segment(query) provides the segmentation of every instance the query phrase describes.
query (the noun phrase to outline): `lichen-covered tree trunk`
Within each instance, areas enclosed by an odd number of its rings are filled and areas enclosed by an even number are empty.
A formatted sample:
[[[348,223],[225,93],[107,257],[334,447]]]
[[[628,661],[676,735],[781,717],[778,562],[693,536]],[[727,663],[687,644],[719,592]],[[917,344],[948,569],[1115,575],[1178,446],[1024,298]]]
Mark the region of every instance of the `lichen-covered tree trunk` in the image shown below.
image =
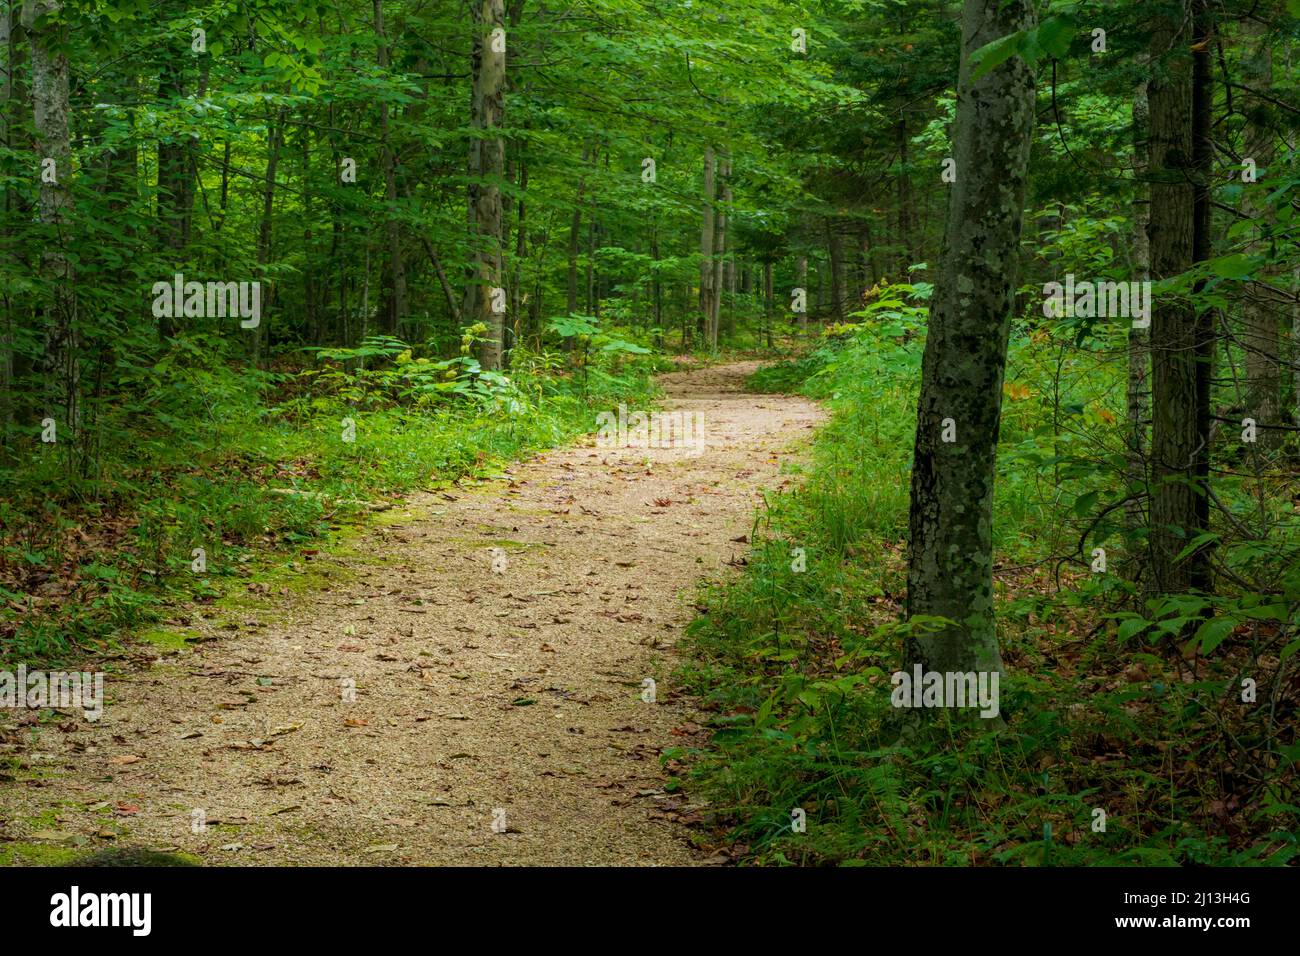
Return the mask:
[[[1033,71],[1016,56],[973,81],[970,53],[999,38],[1033,25],[1031,0],[965,0],[962,21],[963,48],[953,146],[958,178],[951,186],[945,235],[925,345],[912,474],[907,612],[910,619],[919,615],[943,617],[954,623],[931,629],[915,628],[906,641],[907,665],[919,664],[927,671],[999,671],[1001,663],[994,618],[992,583],[992,505],[1003,380],[1015,286],[1027,171],[1034,119],[1035,91]]]
[[[486,331],[479,355],[480,364],[486,369],[496,370],[502,366],[504,315],[494,309],[494,289],[503,288],[502,273],[503,206],[499,184],[504,174],[504,142],[499,133],[503,118],[506,61],[503,0],[474,0],[473,11],[476,30],[473,48],[471,118],[472,134],[469,164],[469,217],[475,246],[473,276],[467,288],[464,315],[467,321],[484,324]]]
[[[42,175],[38,207],[44,242],[41,255],[41,278],[48,287],[44,305],[44,346],[41,370],[45,384],[45,414],[53,418],[72,451],[69,460],[75,468],[79,415],[79,372],[78,333],[73,268],[68,252],[72,165],[69,132],[69,66],[66,54],[68,27],[60,18],[62,10],[58,0],[28,0],[22,11],[22,24],[28,35],[32,75],[32,94],[38,155],[35,169],[39,172],[49,159],[53,161],[54,179]]]
[[[1176,561],[1198,526],[1196,461],[1203,438],[1199,433],[1195,413],[1198,403],[1196,310],[1184,302],[1171,297],[1153,301],[1150,333],[1152,398],[1151,496],[1150,519],[1151,591],[1162,593],[1186,592],[1195,576],[1191,560]],[[1196,194],[1192,126],[1192,64],[1186,53],[1190,1],[1181,0],[1182,17],[1157,17],[1151,37],[1152,68],[1149,88],[1150,266],[1153,281],[1182,274],[1192,265]]]

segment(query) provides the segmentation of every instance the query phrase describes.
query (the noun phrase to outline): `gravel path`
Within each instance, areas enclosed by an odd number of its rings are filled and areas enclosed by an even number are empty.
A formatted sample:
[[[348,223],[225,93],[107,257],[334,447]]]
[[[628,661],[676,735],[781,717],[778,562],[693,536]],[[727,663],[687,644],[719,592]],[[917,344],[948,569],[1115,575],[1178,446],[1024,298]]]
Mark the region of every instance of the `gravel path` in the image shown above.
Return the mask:
[[[317,556],[318,566],[341,564],[328,590],[264,594],[236,633],[202,621],[196,626],[209,641],[109,680],[104,717],[10,729],[23,740],[19,756],[44,778],[0,785],[0,834],[12,840],[72,839],[89,854],[143,847],[195,854],[208,865],[497,864],[689,865],[708,862],[708,852],[691,846],[685,825],[696,811],[682,795],[666,793],[662,749],[704,740],[689,704],[673,688],[674,646],[691,616],[695,584],[743,556],[760,493],[797,479],[781,470],[822,416],[814,404],[794,396],[750,396],[739,387],[757,363],[742,363],[665,374],[666,408],[703,415],[705,449],[597,448],[595,437],[512,466],[509,479],[411,496],[369,529],[350,556]],[[655,680],[654,702],[643,701],[646,677]],[[200,809],[207,830],[192,826]]]

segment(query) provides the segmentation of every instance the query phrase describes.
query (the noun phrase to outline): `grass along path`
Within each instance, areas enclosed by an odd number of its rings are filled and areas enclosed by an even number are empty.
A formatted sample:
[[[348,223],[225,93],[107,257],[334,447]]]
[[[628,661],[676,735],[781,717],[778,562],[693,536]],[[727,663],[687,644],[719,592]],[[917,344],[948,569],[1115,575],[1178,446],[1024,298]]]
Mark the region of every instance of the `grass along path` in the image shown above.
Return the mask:
[[[19,779],[0,788],[0,863],[115,861],[151,849],[207,864],[688,864],[706,862],[710,854],[687,841],[688,798],[664,790],[673,768],[660,766],[661,750],[703,739],[692,709],[671,684],[675,645],[691,614],[695,584],[742,555],[761,492],[796,480],[784,467],[822,416],[816,404],[800,397],[746,394],[740,385],[758,363],[738,363],[662,375],[668,407],[704,415],[705,451],[596,447],[594,438],[517,464],[506,479],[413,496],[378,520],[354,551],[317,560],[337,562],[327,590],[258,594],[236,633],[199,619],[200,643],[142,669],[107,678],[104,716],[95,724],[75,713],[38,723],[32,711],[1,714],[3,739]],[[656,680],[657,703],[641,700],[645,677]],[[505,833],[492,829],[496,809],[505,810]],[[194,811],[203,812],[207,830],[193,832]]]

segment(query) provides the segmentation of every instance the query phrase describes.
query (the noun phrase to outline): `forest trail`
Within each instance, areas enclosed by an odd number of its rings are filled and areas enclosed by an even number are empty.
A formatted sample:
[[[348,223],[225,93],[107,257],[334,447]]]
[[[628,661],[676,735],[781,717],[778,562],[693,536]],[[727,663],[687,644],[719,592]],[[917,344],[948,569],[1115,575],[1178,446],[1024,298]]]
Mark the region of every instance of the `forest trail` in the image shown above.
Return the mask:
[[[5,787],[7,836],[26,842],[38,828],[76,837],[86,855],[138,847],[193,854],[209,865],[504,864],[693,864],[707,862],[680,823],[694,812],[684,796],[664,793],[661,749],[704,739],[691,709],[673,687],[674,647],[691,615],[694,586],[744,555],[761,492],[796,481],[781,465],[801,449],[822,412],[802,397],[745,394],[741,382],[759,363],[740,363],[664,374],[665,407],[703,414],[707,447],[696,455],[688,449],[599,448],[593,436],[514,465],[505,479],[410,496],[363,533],[352,553],[317,556],[337,583],[324,591],[261,594],[233,631],[200,619],[195,649],[107,679],[104,715],[96,724],[76,717],[30,728],[21,756],[39,778]],[[657,681],[655,704],[641,700],[645,677]],[[505,570],[493,572],[494,546],[505,551]],[[506,832],[492,829],[495,809],[505,810]],[[207,831],[192,832],[195,809],[203,812]],[[344,701],[346,681],[355,681],[355,701]]]

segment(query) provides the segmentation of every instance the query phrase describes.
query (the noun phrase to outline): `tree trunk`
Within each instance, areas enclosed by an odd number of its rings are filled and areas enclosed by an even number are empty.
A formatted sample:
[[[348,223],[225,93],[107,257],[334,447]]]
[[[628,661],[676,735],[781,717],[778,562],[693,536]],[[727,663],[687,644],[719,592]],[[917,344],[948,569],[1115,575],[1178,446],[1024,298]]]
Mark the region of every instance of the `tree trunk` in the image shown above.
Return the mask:
[[[519,195],[517,203],[517,218],[514,261],[509,284],[511,292],[511,317],[516,324],[520,321],[523,304],[523,269],[527,253],[528,232],[527,209],[528,167],[522,156],[519,161],[518,183]],[[510,332],[508,345],[514,345],[514,330]]]
[[[709,348],[716,351],[719,343],[719,330],[722,298],[725,287],[724,276],[724,269],[727,252],[727,232],[728,220],[727,205],[732,197],[729,181],[731,166],[729,155],[724,155],[718,165],[718,191],[721,195],[722,205],[715,216],[716,228],[716,240],[714,244],[714,260],[711,284],[711,311],[708,324],[708,338]]]
[[[504,173],[504,141],[497,133],[503,121],[505,69],[504,33],[494,33],[504,29],[503,0],[473,0],[475,32],[472,60],[473,79],[471,109],[471,123],[474,133],[471,143],[469,165],[469,217],[475,249],[472,279],[467,288],[464,314],[466,321],[482,324],[487,328],[478,358],[484,369],[495,370],[501,367],[503,351],[504,315],[493,310],[493,289],[502,288],[502,249],[503,209],[499,183]]]
[[[772,327],[774,323],[774,297],[773,274],[773,262],[768,259],[763,261],[763,302],[764,330],[768,347],[772,347]]]
[[[796,273],[796,287],[804,290],[805,308],[796,315],[798,325],[801,335],[807,333],[807,310],[806,306],[807,292],[808,263],[807,255],[800,255],[797,260]]]
[[[583,201],[586,179],[585,174],[579,180],[577,191],[574,202],[568,241],[567,309],[569,315],[577,314],[578,309],[578,259],[580,251]],[[582,159],[584,171],[589,161],[590,150],[584,147]]]
[[[652,273],[652,294],[653,316],[654,342],[655,347],[662,349],[664,345],[664,337],[662,323],[662,282],[657,264],[660,260],[659,237],[658,210],[656,210],[651,230],[651,251],[652,261],[656,264]]]
[[[908,268],[915,260],[911,258],[914,254],[912,225],[913,207],[912,193],[909,172],[909,133],[905,117],[900,117],[896,128],[900,167],[898,183],[898,241],[901,247],[898,261],[899,281],[908,282],[910,277]]]
[[[1127,346],[1128,371],[1126,392],[1128,485],[1131,499],[1124,505],[1129,533],[1134,535],[1147,525],[1145,509],[1146,469],[1146,423],[1150,415],[1149,348],[1149,329],[1134,327],[1130,323]],[[1150,241],[1147,230],[1150,217],[1149,191],[1145,182],[1148,168],[1149,113],[1147,83],[1143,82],[1136,91],[1132,107],[1133,139],[1134,194],[1132,210],[1132,253],[1134,280],[1142,282],[1150,279]],[[1129,576],[1135,580],[1144,563],[1135,549],[1128,566]]]
[[[712,146],[706,146],[704,152],[702,220],[700,252],[701,256],[699,302],[700,318],[698,329],[704,339],[708,342],[708,329],[713,310],[713,264],[715,224],[714,197],[714,152]]]
[[[1241,306],[1244,332],[1246,386],[1245,413],[1259,424],[1257,450],[1269,453],[1280,444],[1284,432],[1275,426],[1281,425],[1281,325],[1278,314],[1269,303],[1249,290]],[[1254,45],[1243,55],[1242,68],[1243,85],[1258,90],[1269,90],[1272,86],[1272,51],[1266,28],[1261,22],[1248,19],[1242,23],[1243,40]],[[1259,115],[1257,110],[1248,110],[1244,133],[1244,156],[1253,159],[1258,169],[1272,168],[1274,164],[1274,129],[1252,119]],[[1266,211],[1256,206],[1254,189],[1271,190],[1262,187],[1248,187],[1243,194],[1242,212],[1257,222],[1260,232],[1265,232],[1272,222]],[[1260,242],[1252,243],[1252,252],[1260,252]]]
[[[826,222],[827,240],[831,274],[831,312],[835,322],[845,322],[848,304],[847,279],[843,251],[843,239],[838,221],[829,217]]]
[[[1191,306],[1169,299],[1152,304],[1150,344],[1152,368],[1151,530],[1152,590],[1161,593],[1183,592],[1203,577],[1204,551],[1181,563],[1175,559],[1200,528],[1196,463],[1206,436],[1199,432],[1197,417],[1199,388],[1197,315]],[[1197,195],[1193,150],[1193,68],[1186,54],[1186,16],[1156,19],[1151,41],[1152,67],[1148,95],[1150,114],[1150,253],[1153,281],[1184,273],[1194,262]],[[1184,14],[1189,12],[1189,0],[1181,0]]]
[[[266,270],[271,258],[274,220],[273,216],[276,188],[276,179],[280,150],[284,137],[284,126],[288,108],[283,106],[269,125],[265,177],[263,192],[263,204],[257,248],[258,281],[266,284]],[[270,347],[269,325],[266,315],[270,289],[266,286],[262,291],[262,314],[260,324],[252,329],[251,353],[253,364],[257,365],[261,359],[261,343],[264,337]]]
[[[65,51],[69,40],[68,26],[56,18],[62,13],[60,0],[27,0],[22,10],[22,24],[28,35],[32,74],[32,94],[37,145],[40,162],[52,158],[57,182],[46,182],[42,175],[38,207],[43,236],[40,275],[48,290],[43,308],[45,329],[42,371],[45,387],[45,414],[55,419],[60,435],[67,434],[70,466],[78,471],[76,451],[80,421],[78,402],[80,387],[77,314],[73,269],[66,251],[71,208],[71,146],[69,132],[69,65]]]
[[[159,141],[157,147],[157,210],[159,246],[177,272],[183,268],[186,248],[189,242],[195,186],[193,176],[195,144],[190,136],[171,141]],[[163,59],[159,74],[159,101],[175,105],[185,97],[183,67],[188,51],[182,52],[182,44],[174,43]],[[164,343],[175,335],[176,325],[173,316],[159,317],[159,336]]]
[[[386,228],[388,252],[388,284],[383,290],[384,304],[380,327],[385,334],[396,336],[407,311],[407,292],[404,261],[400,239],[400,225],[396,209],[398,193],[396,152],[390,141],[389,104],[385,101],[380,104],[380,130],[382,166],[385,180],[386,216]],[[382,72],[387,72],[390,60],[381,0],[373,0],[374,27],[377,41],[377,64]]]
[[[963,44],[953,147],[961,175],[951,187],[946,229],[924,352],[911,489],[907,617],[938,616],[954,623],[912,632],[906,641],[906,665],[939,672],[1001,671],[992,592],[992,504],[1002,389],[1018,263],[1018,251],[1035,105],[1035,75],[1019,57],[1014,57],[973,82],[970,53],[996,39],[1034,25],[1031,0],[965,0],[962,27]]]
[[[15,419],[15,411],[13,399],[15,376],[14,347],[14,299],[6,288],[0,301],[0,382],[0,461],[7,460],[8,432]],[[9,111],[13,92],[14,51],[13,14],[9,0],[4,0],[0,11],[0,148],[10,149]],[[11,254],[11,218],[13,202],[12,190],[6,184],[0,207],[0,254],[8,258]]]

